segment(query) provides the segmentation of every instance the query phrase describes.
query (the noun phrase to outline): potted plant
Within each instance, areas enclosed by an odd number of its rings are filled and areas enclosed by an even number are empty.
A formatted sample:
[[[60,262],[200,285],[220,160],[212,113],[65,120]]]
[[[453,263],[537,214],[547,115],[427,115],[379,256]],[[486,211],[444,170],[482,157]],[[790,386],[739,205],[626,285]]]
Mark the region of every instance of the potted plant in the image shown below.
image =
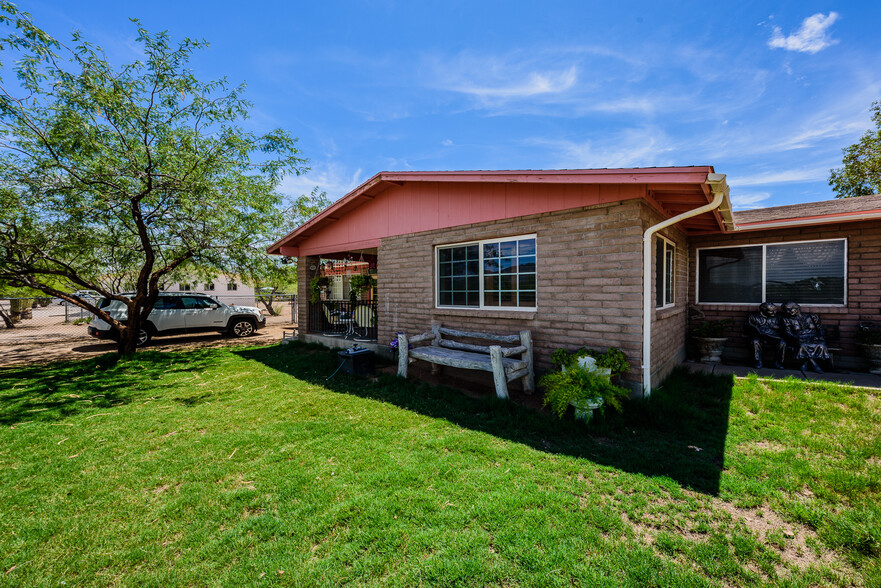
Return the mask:
[[[311,302],[316,303],[320,300],[321,291],[329,285],[329,277],[314,276],[310,281],[310,286]]]
[[[538,384],[545,389],[544,406],[548,406],[561,419],[571,404],[575,409],[575,417],[588,422],[591,418],[594,410],[610,406],[617,411],[621,411],[622,401],[630,395],[628,391],[613,384],[607,375],[577,364],[564,365],[565,369],[552,371],[541,378]]]
[[[703,321],[691,330],[691,335],[697,344],[701,362],[710,363],[721,363],[721,356],[727,341],[726,332],[733,320],[727,318],[725,319],[711,321],[707,320]]]
[[[558,349],[551,354],[551,361],[562,370],[566,366],[578,364],[580,359],[586,357],[593,358],[598,369],[615,379],[629,372],[630,365],[623,351],[615,347],[609,347],[605,352],[583,347],[571,353],[565,349]]]
[[[869,372],[877,375],[881,375],[881,326],[873,322],[863,321],[858,324],[857,339],[865,356],[868,360],[870,364]]]
[[[364,293],[372,290],[376,285],[376,280],[368,274],[358,274],[350,277],[349,284],[352,292],[355,292],[363,298]]]

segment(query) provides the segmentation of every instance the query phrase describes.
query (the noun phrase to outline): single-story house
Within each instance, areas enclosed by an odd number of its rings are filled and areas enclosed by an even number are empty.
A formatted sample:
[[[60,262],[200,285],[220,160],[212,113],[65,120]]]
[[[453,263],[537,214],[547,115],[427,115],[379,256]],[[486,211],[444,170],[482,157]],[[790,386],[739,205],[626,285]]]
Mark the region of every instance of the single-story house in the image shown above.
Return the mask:
[[[268,253],[298,258],[299,328],[302,338],[322,328],[310,322],[309,281],[321,272],[322,260],[369,259],[375,265],[378,282],[376,321],[378,342],[388,344],[400,330],[411,334],[423,332],[435,321],[454,328],[499,333],[532,330],[537,368],[550,369],[550,354],[556,349],[621,347],[633,367],[627,379],[646,393],[686,357],[689,307],[696,304],[706,318],[732,317],[740,324],[763,300],[794,300],[840,329],[842,355],[838,365],[859,362],[853,338],[860,317],[877,319],[881,310],[881,197],[877,196],[732,213],[726,177],[709,166],[629,169],[401,172],[381,172],[269,247]],[[748,355],[739,327],[732,332],[731,357]]]

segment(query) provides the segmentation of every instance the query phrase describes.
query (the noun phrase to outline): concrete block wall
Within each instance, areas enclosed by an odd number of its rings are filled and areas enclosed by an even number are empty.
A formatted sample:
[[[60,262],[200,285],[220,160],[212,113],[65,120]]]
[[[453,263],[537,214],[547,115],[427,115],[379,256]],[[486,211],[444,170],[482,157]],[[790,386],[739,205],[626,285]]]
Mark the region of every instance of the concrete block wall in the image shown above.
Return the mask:
[[[633,370],[626,379],[637,382],[640,378],[642,327],[642,230],[646,213],[640,200],[627,201],[384,238],[379,249],[379,342],[388,343],[400,330],[412,335],[428,330],[433,320],[455,328],[500,333],[513,333],[525,328],[532,330],[538,370],[551,368],[550,354],[558,348],[575,349],[582,346],[603,349],[612,346],[621,348],[628,357]],[[434,252],[436,246],[487,239],[511,237],[535,233],[537,257],[537,311],[455,309],[435,308],[435,289]]]
[[[864,370],[867,366],[856,343],[857,324],[861,320],[881,321],[881,227],[876,220],[796,228],[778,229],[690,238],[689,301],[695,304],[695,289],[697,249],[704,247],[749,245],[822,239],[847,238],[847,259],[846,306],[802,306],[803,312],[818,313],[824,325],[835,325],[839,327],[842,350],[835,364],[846,369]],[[742,333],[748,314],[757,310],[758,305],[701,304],[697,307],[710,321],[730,317],[734,323],[722,361],[747,362],[751,356],[748,339]]]
[[[653,239],[652,248],[652,275],[651,294],[653,303],[652,320],[652,353],[651,357],[652,369],[652,386],[657,386],[674,368],[682,363],[686,357],[686,329],[688,298],[689,247],[686,235],[674,225],[655,234],[674,243],[674,304],[668,308],[656,309],[656,287],[659,271],[655,263],[655,253],[658,239]],[[658,213],[644,205],[643,210],[643,230],[664,220]]]

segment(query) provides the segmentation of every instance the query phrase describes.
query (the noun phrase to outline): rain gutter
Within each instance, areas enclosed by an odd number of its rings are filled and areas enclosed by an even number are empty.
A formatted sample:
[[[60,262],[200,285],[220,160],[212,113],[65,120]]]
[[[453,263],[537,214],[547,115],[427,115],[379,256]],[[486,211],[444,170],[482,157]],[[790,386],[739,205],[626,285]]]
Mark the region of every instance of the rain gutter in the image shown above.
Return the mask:
[[[650,227],[644,232],[643,245],[643,350],[642,354],[643,390],[644,399],[651,395],[651,359],[652,307],[651,286],[652,266],[651,262],[653,238],[661,230],[687,219],[719,208],[727,199],[729,191],[725,174],[709,173],[706,180],[713,195],[713,200],[709,203],[698,208],[680,214]]]

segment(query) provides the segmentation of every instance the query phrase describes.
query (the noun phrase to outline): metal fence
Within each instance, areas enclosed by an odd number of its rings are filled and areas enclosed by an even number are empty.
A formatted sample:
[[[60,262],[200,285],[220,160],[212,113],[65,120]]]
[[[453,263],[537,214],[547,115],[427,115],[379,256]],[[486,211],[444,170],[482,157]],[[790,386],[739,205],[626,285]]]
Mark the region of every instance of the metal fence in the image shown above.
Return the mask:
[[[377,340],[377,301],[358,301],[352,302],[348,300],[329,300],[331,301],[309,302],[309,332],[335,336],[339,336],[357,340],[372,341]]]
[[[56,299],[40,297],[41,298],[0,298],[0,351],[4,345],[27,343],[38,344],[42,342],[55,343],[67,340],[88,340],[87,326],[94,317],[91,313],[80,307]],[[227,304],[256,306],[267,311],[267,324],[279,324],[290,325],[296,323],[296,295],[254,296],[245,299],[241,296],[218,296],[212,297]]]

